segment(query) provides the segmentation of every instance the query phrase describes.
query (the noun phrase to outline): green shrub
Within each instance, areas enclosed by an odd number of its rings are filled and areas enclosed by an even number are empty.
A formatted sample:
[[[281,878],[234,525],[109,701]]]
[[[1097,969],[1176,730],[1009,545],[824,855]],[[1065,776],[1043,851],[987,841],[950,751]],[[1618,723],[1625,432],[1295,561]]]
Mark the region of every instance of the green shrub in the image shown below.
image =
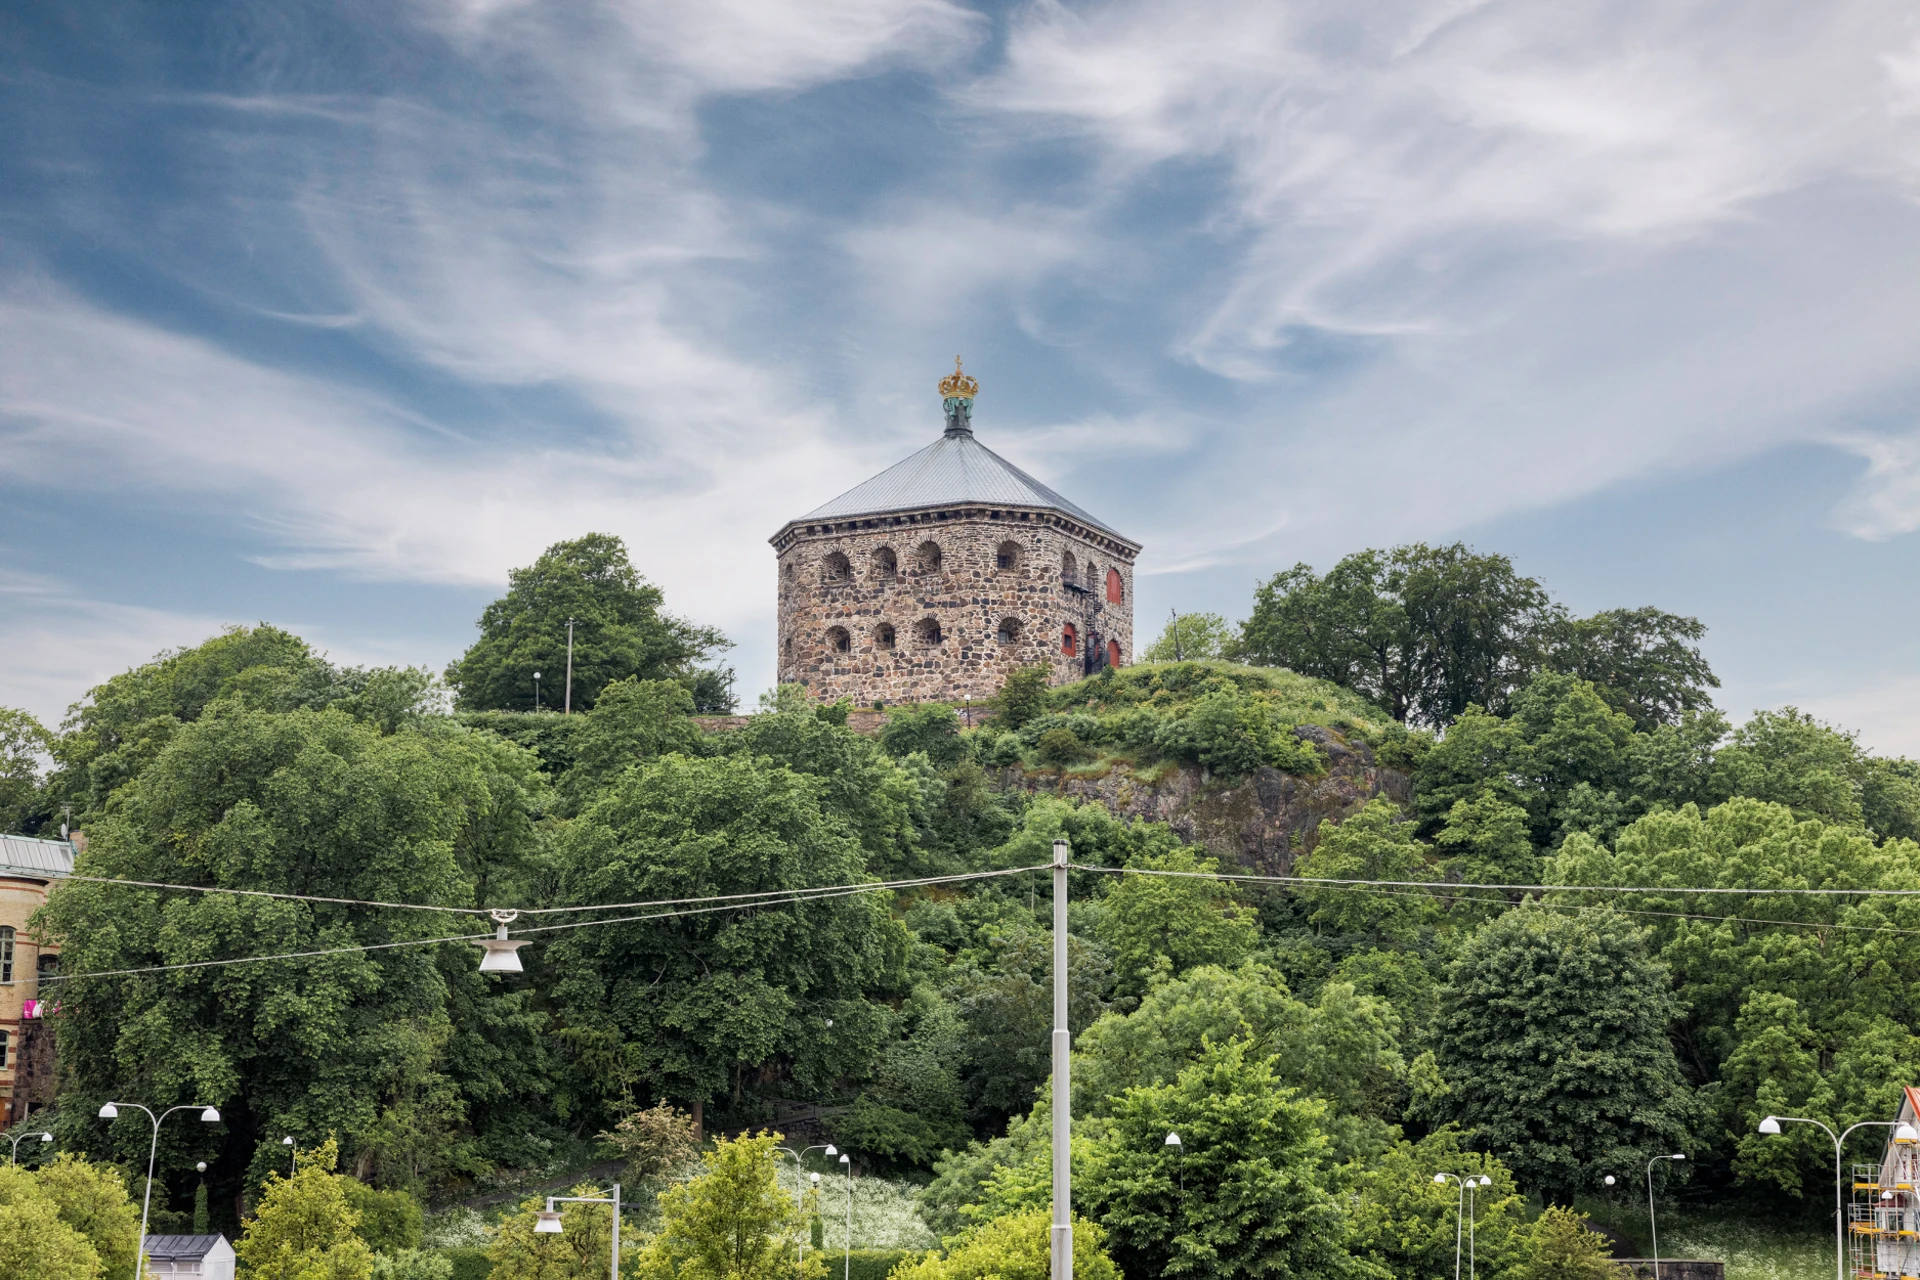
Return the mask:
[[[418,1201],[406,1191],[380,1191],[355,1179],[346,1179],[343,1184],[348,1202],[360,1215],[360,1223],[354,1232],[378,1253],[395,1253],[418,1248],[422,1243],[423,1213]]]
[[[492,1270],[492,1264],[486,1248],[469,1246],[442,1249],[437,1252],[452,1263],[451,1280],[488,1280]]]
[[[1048,730],[1040,736],[1036,744],[1036,755],[1041,762],[1052,765],[1068,765],[1084,759],[1087,754],[1085,743],[1070,729],[1061,727]]]
[[[920,1251],[897,1249],[856,1249],[848,1253],[844,1251],[830,1251],[824,1260],[827,1264],[827,1280],[884,1280],[900,1263],[920,1258]]]

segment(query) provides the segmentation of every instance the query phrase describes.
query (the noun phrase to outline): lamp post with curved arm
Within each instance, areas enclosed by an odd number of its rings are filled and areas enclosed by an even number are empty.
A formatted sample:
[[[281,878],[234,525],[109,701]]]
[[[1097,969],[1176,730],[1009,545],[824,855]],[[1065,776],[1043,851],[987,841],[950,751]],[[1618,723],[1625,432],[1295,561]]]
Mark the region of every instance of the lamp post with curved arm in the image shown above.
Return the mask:
[[[1846,1280],[1844,1233],[1845,1229],[1842,1183],[1842,1160],[1844,1139],[1857,1129],[1865,1127],[1891,1127],[1896,1141],[1920,1141],[1920,1134],[1908,1123],[1896,1121],[1861,1121],[1838,1133],[1821,1121],[1808,1118],[1769,1115],[1762,1120],[1757,1130],[1761,1135],[1776,1136],[1781,1134],[1782,1122],[1814,1124],[1827,1134],[1834,1144],[1835,1190],[1836,1280]]]
[[[1437,1173],[1433,1179],[1434,1184],[1444,1186],[1450,1177],[1459,1187],[1459,1202],[1456,1213],[1456,1249],[1455,1280],[1460,1280],[1461,1249],[1463,1237],[1463,1228],[1468,1180],[1452,1173]]]
[[[783,1147],[775,1148],[776,1153],[792,1156],[796,1160],[797,1172],[804,1173],[804,1155],[814,1150],[822,1150],[830,1157],[839,1154],[833,1143],[808,1146],[797,1152],[790,1148]],[[804,1210],[805,1196],[808,1186],[807,1181],[802,1178],[796,1192],[797,1206]],[[804,1253],[806,1242],[806,1237],[803,1231],[798,1247],[798,1260],[800,1267],[800,1273],[804,1276]],[[817,1185],[818,1175],[814,1175],[814,1181]]]
[[[11,1136],[12,1150],[12,1164],[17,1165],[17,1155],[20,1142],[35,1135],[29,1133]],[[42,1144],[51,1144],[54,1136],[49,1132],[42,1132],[38,1136]]]
[[[846,1193],[847,1211],[846,1234],[843,1242],[844,1253],[843,1280],[850,1280],[850,1256],[852,1225],[852,1205],[851,1200],[852,1184],[850,1155],[843,1153],[839,1156],[839,1163],[846,1167]]]
[[[1649,1200],[1649,1208],[1654,1270],[1654,1280],[1660,1280],[1660,1264],[1657,1237],[1657,1222],[1654,1209],[1654,1193],[1652,1175],[1652,1166],[1661,1161],[1681,1162],[1686,1159],[1684,1154],[1658,1155],[1649,1160],[1646,1171]]]
[[[1469,1279],[1474,1280],[1477,1274],[1475,1239],[1474,1231],[1476,1218],[1475,1197],[1476,1188],[1484,1188],[1491,1185],[1491,1179],[1485,1175],[1475,1176],[1469,1175],[1466,1180],[1467,1204],[1467,1227]]]
[[[210,1105],[189,1104],[172,1107],[156,1116],[151,1110],[140,1104],[109,1101],[98,1112],[99,1118],[111,1121],[119,1116],[119,1106],[131,1106],[145,1113],[152,1123],[152,1137],[141,1219],[139,1250],[136,1260],[135,1280],[139,1280],[144,1273],[145,1247],[150,1206],[151,1186],[157,1153],[157,1143],[160,1126],[165,1118],[178,1111],[199,1109],[202,1123],[219,1123],[221,1118],[217,1109]]]

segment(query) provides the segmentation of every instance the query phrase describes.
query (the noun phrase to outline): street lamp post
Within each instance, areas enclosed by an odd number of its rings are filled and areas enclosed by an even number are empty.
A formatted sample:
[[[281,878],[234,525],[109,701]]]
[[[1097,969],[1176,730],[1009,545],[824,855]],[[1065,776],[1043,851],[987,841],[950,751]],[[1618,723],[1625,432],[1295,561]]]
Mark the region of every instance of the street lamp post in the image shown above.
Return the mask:
[[[1845,1280],[1844,1211],[1842,1185],[1842,1159],[1844,1139],[1855,1130],[1864,1127],[1892,1127],[1896,1141],[1920,1141],[1920,1134],[1909,1123],[1894,1121],[1864,1121],[1856,1123],[1836,1135],[1832,1129],[1821,1121],[1807,1118],[1768,1115],[1757,1128],[1761,1135],[1780,1136],[1782,1122],[1812,1124],[1824,1131],[1834,1143],[1835,1185],[1836,1280]]]
[[[221,1118],[217,1109],[210,1105],[190,1104],[172,1107],[156,1117],[151,1110],[139,1104],[110,1101],[101,1107],[98,1117],[110,1121],[118,1117],[120,1106],[131,1106],[147,1114],[152,1124],[152,1137],[141,1219],[139,1251],[136,1261],[135,1280],[139,1280],[144,1273],[145,1247],[150,1206],[151,1186],[157,1153],[157,1142],[160,1126],[166,1117],[177,1111],[199,1109],[202,1123],[219,1123]]]
[[[843,1243],[844,1252],[843,1273],[843,1280],[850,1280],[850,1254],[852,1229],[851,1198],[852,1185],[850,1155],[842,1153],[839,1157],[839,1163],[846,1167],[846,1201],[847,1207],[846,1234]]]
[[[1477,1214],[1475,1204],[1475,1189],[1490,1186],[1492,1180],[1484,1174],[1476,1178],[1470,1175],[1466,1180],[1467,1204],[1467,1227],[1469,1279],[1473,1280],[1476,1276],[1475,1226]]]
[[[554,1207],[557,1203],[609,1204],[612,1208],[610,1280],[620,1280],[621,1185],[616,1182],[611,1185],[611,1197],[571,1196],[551,1196],[546,1198],[546,1209],[537,1215],[533,1231],[540,1234],[561,1234],[563,1227],[561,1215]]]
[[[814,1150],[822,1150],[830,1157],[838,1154],[837,1149],[832,1143],[809,1146],[797,1152],[785,1147],[776,1148],[776,1153],[788,1155],[796,1159],[797,1171],[804,1173],[804,1155]],[[796,1205],[804,1211],[807,1183],[803,1178],[796,1190]],[[802,1275],[804,1275],[804,1252],[806,1240],[804,1231],[800,1237],[798,1248],[798,1259]],[[816,1173],[811,1179],[816,1188],[820,1177]]]
[[[540,711],[540,687],[541,673],[535,670],[533,677],[535,705],[534,711]]]
[[[1660,1280],[1660,1264],[1657,1237],[1657,1220],[1654,1208],[1654,1192],[1652,1176],[1652,1167],[1660,1161],[1683,1162],[1686,1158],[1684,1154],[1658,1155],[1649,1160],[1646,1171],[1649,1201],[1650,1227],[1652,1242],[1654,1269],[1654,1280]]]
[[[18,1147],[21,1141],[33,1136],[30,1132],[12,1136],[12,1164],[17,1165],[17,1157]],[[49,1132],[43,1132],[38,1135],[43,1144],[50,1144],[53,1140],[53,1135]]]
[[[1170,1132],[1166,1137],[1163,1145],[1174,1150],[1177,1157],[1177,1178],[1181,1196],[1184,1197],[1184,1146],[1180,1137],[1177,1132]]]
[[[1442,1172],[1435,1175],[1432,1182],[1443,1187],[1451,1177],[1459,1187],[1459,1200],[1456,1213],[1456,1253],[1455,1280],[1460,1280],[1461,1252],[1467,1181],[1454,1174]]]
[[[290,1177],[297,1173],[297,1147],[291,1135],[283,1137],[280,1144],[290,1149]]]

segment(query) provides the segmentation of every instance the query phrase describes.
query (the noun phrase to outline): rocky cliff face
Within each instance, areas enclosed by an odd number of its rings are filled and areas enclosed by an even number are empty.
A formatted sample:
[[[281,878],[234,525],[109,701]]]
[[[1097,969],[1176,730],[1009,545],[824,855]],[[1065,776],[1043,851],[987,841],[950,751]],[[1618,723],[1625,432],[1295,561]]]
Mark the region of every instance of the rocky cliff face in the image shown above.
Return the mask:
[[[1328,770],[1314,777],[1297,777],[1264,766],[1255,773],[1224,780],[1210,778],[1202,768],[1182,768],[1147,780],[1121,765],[1099,776],[1078,776],[1058,771],[1025,772],[1017,767],[1001,771],[1001,785],[1085,800],[1098,800],[1116,815],[1164,822],[1186,841],[1205,845],[1227,869],[1236,863],[1253,874],[1291,875],[1294,859],[1312,847],[1323,819],[1341,819],[1382,793],[1401,805],[1411,798],[1408,776],[1378,764],[1368,748],[1322,727],[1307,725],[1294,730],[1328,757]]]

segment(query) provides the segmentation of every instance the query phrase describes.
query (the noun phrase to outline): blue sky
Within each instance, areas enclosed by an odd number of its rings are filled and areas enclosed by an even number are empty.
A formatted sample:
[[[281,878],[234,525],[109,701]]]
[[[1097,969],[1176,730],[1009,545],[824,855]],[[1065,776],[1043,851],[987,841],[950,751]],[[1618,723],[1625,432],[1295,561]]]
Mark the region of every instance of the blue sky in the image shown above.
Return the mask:
[[[1858,730],[1876,749],[1920,754],[1920,15],[1901,3],[1350,3],[964,4],[935,0],[549,4],[518,0],[142,4],[16,6],[0,23],[0,699],[53,719],[90,684],[159,650],[260,618],[296,629],[344,661],[446,664],[512,567],[587,529],[620,533],[677,611],[728,630],[746,696],[771,682],[774,529],[931,439],[941,426],[934,383],[960,351],[981,382],[979,437],[1146,545],[1137,597],[1145,630],[1172,607],[1243,615],[1257,578],[1375,544],[1460,539],[1508,554],[1576,610],[1648,603],[1702,617],[1728,711],[1794,703]]]

